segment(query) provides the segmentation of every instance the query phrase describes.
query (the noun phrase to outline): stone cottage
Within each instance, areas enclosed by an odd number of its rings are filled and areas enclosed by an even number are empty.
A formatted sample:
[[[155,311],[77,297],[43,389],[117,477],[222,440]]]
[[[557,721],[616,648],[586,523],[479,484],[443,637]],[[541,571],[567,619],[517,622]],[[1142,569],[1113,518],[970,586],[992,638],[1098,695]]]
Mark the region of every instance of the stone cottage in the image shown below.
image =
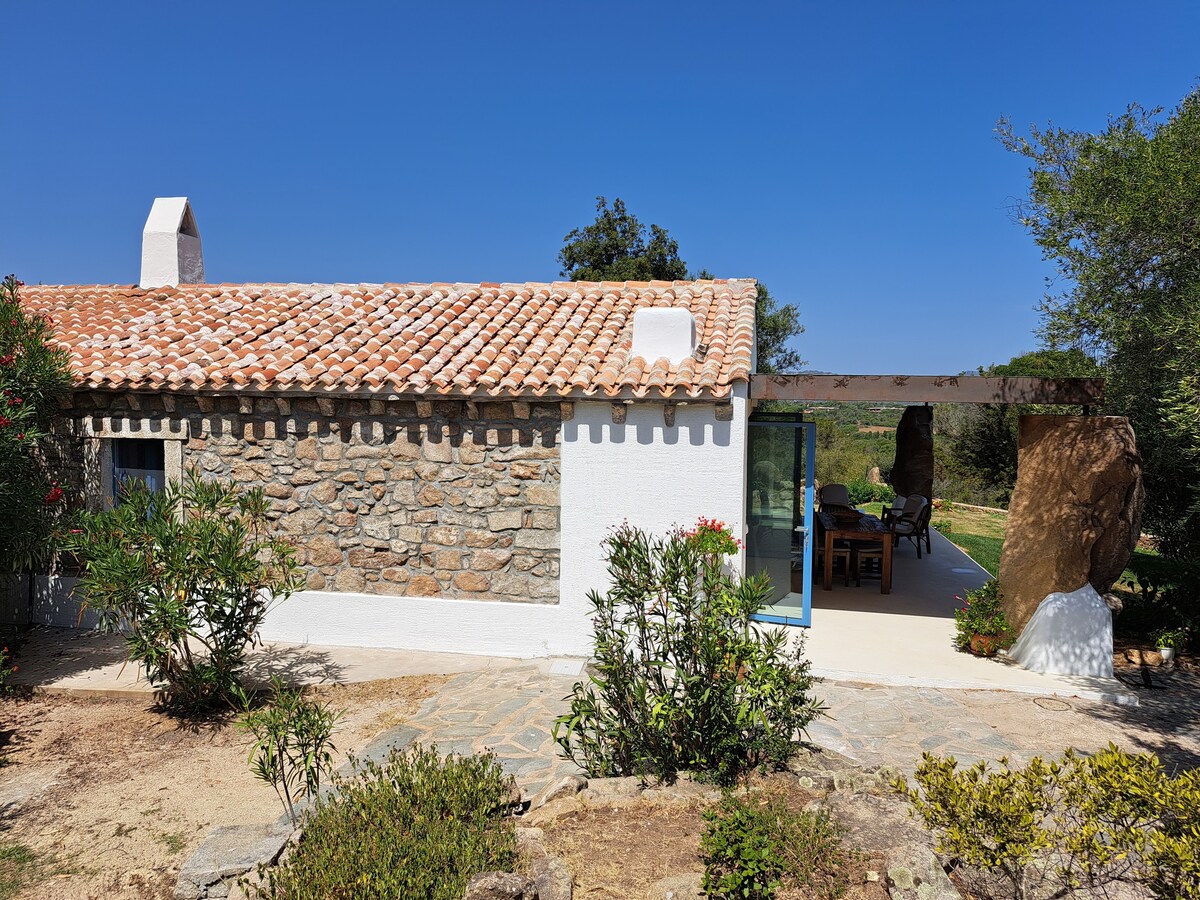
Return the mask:
[[[93,507],[109,503],[123,477],[138,476],[158,484],[193,467],[204,475],[265,489],[280,530],[297,544],[306,575],[305,590],[274,610],[263,631],[268,639],[528,656],[588,653],[590,646],[587,593],[606,581],[599,543],[608,529],[624,520],[658,531],[706,514],[742,528],[749,375],[754,370],[755,284],[750,280],[634,283],[414,284],[206,284],[196,220],[186,198],[157,199],[143,235],[142,281],[138,286],[30,286],[21,294],[29,309],[52,318],[57,338],[69,349],[78,381],[60,433],[61,467]],[[47,577],[38,584],[35,621],[74,625],[77,615],[69,577]]]

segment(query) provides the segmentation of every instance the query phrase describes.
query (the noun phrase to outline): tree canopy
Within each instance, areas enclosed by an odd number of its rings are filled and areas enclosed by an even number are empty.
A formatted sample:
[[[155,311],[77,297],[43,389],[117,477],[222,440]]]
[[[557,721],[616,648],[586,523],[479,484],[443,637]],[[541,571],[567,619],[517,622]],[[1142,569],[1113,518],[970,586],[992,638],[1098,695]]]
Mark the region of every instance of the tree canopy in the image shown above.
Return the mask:
[[[605,197],[598,196],[595,221],[566,235],[557,259],[562,266],[561,275],[573,281],[621,281],[678,280],[687,279],[687,265],[679,256],[678,246],[665,229],[652,223],[648,231],[636,216],[629,212],[621,198],[616,198],[610,208]]]
[[[574,281],[632,281],[700,279],[713,277],[706,269],[690,275],[686,262],[680,257],[678,245],[665,228],[652,224],[647,228],[626,206],[620,198],[615,198],[610,208],[606,197],[598,196],[596,221],[581,228],[575,228],[564,237],[564,244],[558,255],[562,276]],[[757,318],[758,372],[795,372],[805,364],[799,354],[788,346],[789,341],[803,332],[798,309],[794,304],[781,304],[773,298],[765,285],[758,283],[757,288]]]
[[[1130,417],[1144,458],[1147,493],[1146,522],[1169,554],[1193,557],[1200,548],[1200,283],[1200,87],[1169,113],[1132,105],[1096,133],[1052,127],[1032,128],[1028,136],[1019,136],[1005,119],[998,126],[1003,145],[1031,161],[1028,197],[1018,206],[1018,217],[1062,275],[1064,288],[1043,298],[1043,334],[1050,347],[1077,347],[1099,359],[1108,380],[1106,411]]]

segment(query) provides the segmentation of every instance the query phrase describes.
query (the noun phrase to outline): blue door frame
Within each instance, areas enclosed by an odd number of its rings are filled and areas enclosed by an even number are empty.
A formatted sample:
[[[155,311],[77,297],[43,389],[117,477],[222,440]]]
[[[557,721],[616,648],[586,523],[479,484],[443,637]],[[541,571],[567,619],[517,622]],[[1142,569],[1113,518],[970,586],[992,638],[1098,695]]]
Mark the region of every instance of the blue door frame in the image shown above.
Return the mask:
[[[791,552],[789,557],[786,589],[779,590],[771,603],[753,616],[754,620],[767,623],[806,627],[811,626],[811,615],[814,532],[814,492],[816,423],[802,421],[798,414],[784,413],[756,413],[750,419],[749,428],[780,428],[793,429],[794,438],[793,453],[798,456],[803,438],[803,507],[798,525],[793,527],[800,539],[797,551],[801,562],[802,583],[799,606],[794,603],[795,595],[791,590],[790,565]],[[747,479],[747,522],[752,521],[751,481]],[[793,484],[799,474],[799,465],[793,465]],[[793,491],[793,504],[799,499]],[[793,523],[797,520],[793,509]],[[748,565],[751,558],[748,551]]]

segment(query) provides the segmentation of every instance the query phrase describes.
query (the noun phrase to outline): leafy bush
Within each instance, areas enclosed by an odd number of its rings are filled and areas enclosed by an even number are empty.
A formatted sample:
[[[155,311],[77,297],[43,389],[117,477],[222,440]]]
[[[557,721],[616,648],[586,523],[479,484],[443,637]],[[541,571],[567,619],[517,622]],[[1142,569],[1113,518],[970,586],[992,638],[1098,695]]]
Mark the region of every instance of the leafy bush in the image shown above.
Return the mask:
[[[0,649],[0,694],[6,694],[11,693],[13,689],[9,681],[12,674],[18,671],[19,667],[13,663],[13,657],[8,647],[6,646]]]
[[[1200,774],[1193,769],[1171,778],[1152,754],[1130,755],[1111,745],[1089,758],[1067,751],[1061,760],[1047,763],[1037,757],[1021,768],[1012,768],[1005,758],[994,771],[984,761],[959,772],[955,759],[924,755],[914,775],[915,789],[902,777],[894,785],[912,804],[915,813],[937,834],[939,852],[950,855],[975,872],[1001,877],[1018,900],[1036,895],[1067,894],[1084,887],[1094,891],[1119,881],[1141,881],[1157,896],[1167,898],[1200,898]]]
[[[791,650],[785,631],[759,629],[750,619],[771,596],[766,576],[742,579],[727,572],[722,554],[705,551],[706,544],[678,529],[662,538],[624,525],[603,542],[612,585],[605,594],[590,593],[595,641],[594,675],[573,687],[569,712],[555,720],[554,735],[563,752],[592,776],[647,774],[670,780],[680,769],[694,769],[722,783],[731,783],[746,767],[783,764],[795,753],[795,738],[824,708],[807,693],[814,683],[799,640]]]
[[[996,636],[1007,639],[1011,636],[1010,627],[1001,604],[1000,582],[993,578],[979,588],[966,592],[965,599],[955,595],[955,600],[964,600],[964,606],[955,610],[956,635],[955,642],[960,649],[964,649],[970,645],[971,638],[975,635]]]
[[[18,301],[21,283],[11,274],[0,283],[0,511],[0,572],[10,573],[25,570],[48,552],[50,535],[68,500],[61,486],[48,479],[40,459],[39,446],[59,408],[57,400],[69,390],[70,376],[67,352],[51,344],[51,323],[43,317],[29,314]]]
[[[105,630],[126,631],[129,658],[143,665],[164,704],[195,712],[233,704],[245,655],[269,609],[300,586],[294,548],[284,540],[267,535],[267,504],[261,489],[242,492],[236,486],[203,481],[193,471],[181,482],[172,481],[158,494],[139,482],[127,484],[115,509],[82,516],[69,542],[86,563],[81,584],[87,606],[98,612]]]
[[[830,900],[841,895],[849,884],[848,868],[854,857],[842,847],[840,831],[824,811],[795,811],[778,795],[758,795],[743,796],[727,795],[719,805],[704,811],[706,829],[701,838],[701,854],[705,864],[703,887],[707,897],[746,900],[768,900],[783,886],[802,888],[805,895]]]
[[[1114,624],[1121,626],[1121,631],[1151,633],[1161,629],[1200,629],[1200,564],[1193,560],[1176,560],[1144,552],[1135,552],[1128,565],[1128,574],[1121,584],[1130,591],[1123,613]]]
[[[253,708],[253,697],[239,688],[235,692],[245,709],[238,726],[255,737],[249,760],[254,775],[274,788],[293,823],[297,822],[295,803],[304,798],[316,796],[322,779],[332,771],[332,732],[340,716],[326,705],[304,699],[302,688],[288,687],[276,677],[272,682],[272,693],[265,707]]]
[[[953,529],[953,525],[952,520],[944,519],[931,522],[931,527],[943,535],[952,533]]]
[[[850,498],[851,504],[855,506],[876,502],[889,503],[896,498],[895,490],[889,485],[871,482],[864,478],[858,478],[845,482]]]
[[[1152,636],[1156,647],[1171,648],[1177,651],[1181,651],[1186,648],[1189,641],[1189,631],[1185,629],[1160,629]]]
[[[374,900],[421,897],[430,900],[461,900],[470,877],[484,871],[511,870],[516,860],[516,840],[510,813],[514,786],[492,755],[441,758],[435,750],[417,747],[408,752],[394,751],[381,763],[355,761],[352,776],[334,776],[334,791],[303,816],[303,836],[280,867],[265,870],[256,895],[273,900]]]

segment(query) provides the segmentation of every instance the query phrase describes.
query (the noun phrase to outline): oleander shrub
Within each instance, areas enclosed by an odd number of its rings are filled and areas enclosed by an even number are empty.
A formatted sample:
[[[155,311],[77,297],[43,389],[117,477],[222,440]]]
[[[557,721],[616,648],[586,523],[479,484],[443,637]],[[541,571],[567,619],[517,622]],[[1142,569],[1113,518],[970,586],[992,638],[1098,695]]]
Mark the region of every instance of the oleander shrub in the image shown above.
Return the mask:
[[[316,796],[323,779],[327,779],[333,768],[333,752],[332,733],[341,715],[326,704],[306,698],[302,688],[286,685],[277,677],[272,679],[270,695],[264,704],[256,705],[257,697],[239,688],[234,691],[243,708],[238,724],[239,729],[251,735],[254,741],[248,760],[251,770],[257,778],[272,786],[293,823],[299,821],[296,805],[299,801]]]
[[[1001,893],[1021,899],[1037,896],[1065,896],[1083,889],[1099,894],[1119,882],[1140,882],[1158,898],[1200,898],[1200,773],[1192,769],[1170,776],[1154,754],[1130,754],[1111,745],[1090,757],[1068,750],[1060,760],[1047,762],[1037,757],[1021,768],[1002,759],[995,768],[984,762],[959,770],[956,760],[924,754],[915,772],[913,787],[902,776],[894,785],[911,803],[915,814],[937,835],[937,852],[953,857],[966,873],[978,876],[973,885],[977,893]]]
[[[269,609],[300,587],[300,571],[292,544],[271,533],[267,501],[262,489],[242,490],[233,484],[204,481],[192,470],[182,481],[170,480],[162,491],[155,492],[139,481],[122,487],[119,506],[102,512],[83,514],[65,540],[85,563],[80,586],[87,608],[98,612],[103,629],[125,635],[129,659],[143,666],[163,705],[192,713],[237,706],[236,692],[247,654]]]
[[[706,866],[702,886],[707,897],[723,900],[769,900],[782,888],[803,892],[802,896],[829,900],[841,896],[849,885],[850,870],[857,857],[842,846],[841,830],[824,811],[794,810],[779,794],[753,793],[746,795],[727,794],[719,805],[704,811],[705,830],[701,837],[701,856]]]
[[[50,475],[42,451],[54,421],[60,414],[59,400],[70,392],[69,352],[54,343],[51,320],[29,312],[20,301],[21,282],[11,275],[0,281],[0,575],[28,571],[52,551],[52,533],[74,496],[70,496]]]
[[[415,747],[406,751],[395,750],[380,763],[354,760],[351,775],[333,777],[333,791],[302,816],[303,834],[280,866],[262,870],[256,897],[272,900],[391,900],[395,898],[426,898],[430,900],[461,900],[471,876],[486,871],[511,871],[516,861],[516,841],[512,818],[514,785],[491,754],[441,757],[434,748]]]
[[[595,661],[588,680],[574,684],[568,712],[554,721],[554,736],[563,753],[592,776],[649,775],[669,780],[680,770],[693,770],[719,783],[730,783],[753,766],[782,766],[795,753],[797,736],[824,709],[810,694],[814,681],[798,635],[792,645],[783,629],[765,629],[751,620],[772,594],[766,577],[739,578],[726,564],[727,554],[736,548],[731,535],[713,536],[714,522],[705,519],[691,532],[679,529],[660,537],[626,525],[615,530],[603,543],[612,585],[605,593],[592,592]]]

